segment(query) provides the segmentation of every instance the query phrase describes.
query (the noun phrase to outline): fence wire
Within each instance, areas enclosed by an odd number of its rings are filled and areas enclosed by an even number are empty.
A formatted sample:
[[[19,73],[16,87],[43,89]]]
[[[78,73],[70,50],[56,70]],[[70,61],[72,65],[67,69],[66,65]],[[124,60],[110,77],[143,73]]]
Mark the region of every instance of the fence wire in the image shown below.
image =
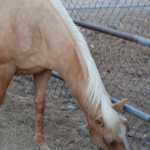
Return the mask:
[[[145,46],[141,46],[137,44],[101,33],[100,33],[85,29],[81,29],[81,30],[88,42],[93,57],[96,63],[101,75],[106,88],[110,95],[118,99],[120,99],[127,96],[129,100],[128,104],[148,114],[149,114],[150,110],[150,48]],[[87,0],[82,0],[78,1],[74,0],[65,0],[63,2],[71,16],[73,18],[90,23],[103,26],[136,35],[150,39],[150,1],[148,0]],[[130,131],[129,135],[135,149],[150,149],[150,125],[147,123],[126,112],[123,112],[128,119],[130,124]]]
[[[124,40],[108,35],[82,28],[80,29],[87,41],[94,59],[106,88],[109,94],[117,99],[121,99],[125,97],[129,98],[128,104],[148,114],[150,113],[150,48]],[[62,0],[64,5],[73,19],[77,19],[94,24],[103,26],[125,32],[144,37],[150,39],[150,1],[148,0],[81,0],[80,1],[74,0]],[[150,150],[150,124],[125,111],[120,111],[128,119],[130,126],[130,130],[129,134],[130,140],[135,150]],[[48,94],[52,94],[54,99],[62,96],[76,105],[71,93],[66,84],[62,81],[51,76],[51,80],[49,82]],[[24,86],[27,92],[29,92],[28,87],[30,90],[31,85],[30,82],[33,78],[31,76],[27,77],[16,77],[12,81],[20,84],[20,83]]]

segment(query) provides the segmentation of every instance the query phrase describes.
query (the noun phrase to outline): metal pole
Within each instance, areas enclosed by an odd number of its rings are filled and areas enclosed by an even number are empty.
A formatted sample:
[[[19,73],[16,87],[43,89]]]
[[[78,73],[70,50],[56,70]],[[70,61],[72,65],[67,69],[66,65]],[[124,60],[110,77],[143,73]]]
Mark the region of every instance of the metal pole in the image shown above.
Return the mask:
[[[141,45],[147,46],[150,47],[150,39],[149,39],[142,37],[127,33],[116,30],[109,28],[108,28],[101,26],[94,25],[83,21],[78,21],[80,20],[73,19],[74,23],[79,26],[85,28],[100,32],[111,35],[116,37],[121,38],[125,40],[126,40],[137,43]]]
[[[51,75],[56,78],[61,79],[59,80],[63,80],[59,74],[57,72],[53,71],[52,71]]]
[[[117,0],[115,0],[115,6],[113,10],[114,18],[113,24],[116,25],[117,15],[117,4],[120,2]]]
[[[120,8],[138,8],[145,7],[143,8],[148,7],[150,7],[150,4],[144,5],[140,5],[142,4],[138,5],[124,5],[110,6],[105,5],[99,6],[97,6],[93,7],[95,6],[91,7],[93,6],[88,6],[74,7],[68,7],[65,9],[70,10],[83,10],[86,9],[84,10],[89,9],[106,9],[111,8],[109,9]]]
[[[127,104],[125,104],[123,109],[128,112],[135,115],[136,116],[140,118],[149,123],[150,123],[150,115],[146,114],[147,113],[142,112],[139,110]],[[53,76],[61,80],[63,80],[57,72],[53,71],[52,72],[52,76]],[[119,100],[113,97],[110,97],[111,101],[114,103],[120,102],[119,101]]]
[[[128,112],[135,115],[136,116],[144,120],[149,123],[150,123],[150,115],[146,114],[147,113],[142,112],[135,108],[127,104],[125,104],[123,109]],[[118,103],[120,101],[114,98],[115,97],[110,97],[112,102],[114,103]]]

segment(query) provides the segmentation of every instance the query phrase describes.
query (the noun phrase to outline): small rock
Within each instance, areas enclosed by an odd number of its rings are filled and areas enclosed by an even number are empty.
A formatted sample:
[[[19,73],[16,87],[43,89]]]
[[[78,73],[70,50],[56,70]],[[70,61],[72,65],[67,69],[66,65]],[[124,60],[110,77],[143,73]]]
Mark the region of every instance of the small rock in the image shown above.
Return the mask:
[[[68,105],[67,108],[67,109],[72,110],[76,110],[77,108],[77,107],[72,105]]]

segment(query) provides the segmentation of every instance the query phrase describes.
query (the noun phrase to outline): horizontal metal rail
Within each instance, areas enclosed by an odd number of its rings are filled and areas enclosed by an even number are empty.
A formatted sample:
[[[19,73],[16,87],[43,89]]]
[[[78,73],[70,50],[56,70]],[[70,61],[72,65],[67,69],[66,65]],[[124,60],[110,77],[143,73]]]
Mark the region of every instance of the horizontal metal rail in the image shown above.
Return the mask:
[[[85,28],[100,32],[111,35],[116,37],[121,38],[125,40],[126,40],[137,43],[141,45],[147,46],[150,47],[150,39],[149,39],[142,37],[131,34],[124,32],[123,32],[109,28],[108,28],[101,26],[94,25],[83,21],[78,21],[80,20],[73,19],[74,23],[79,26]]]
[[[93,9],[105,9],[109,8],[113,9],[118,8],[137,8],[146,7],[150,7],[150,4],[145,4],[147,5],[142,4],[136,5],[130,4],[132,5],[119,5],[109,6],[105,5],[99,6],[83,6],[79,7],[81,6],[75,7],[68,7],[65,9],[70,10],[78,10]]]
[[[61,79],[59,80],[63,80],[59,74],[57,72],[53,71],[52,71],[51,75],[56,78]]]
[[[135,108],[127,104],[125,104],[123,109],[128,112],[133,114],[138,117],[144,120],[149,123],[150,123],[150,115],[146,114],[147,113],[142,112]],[[110,97],[110,98],[113,103],[117,103],[120,101],[114,98],[115,97]]]
[[[136,116],[140,118],[149,123],[150,123],[150,115],[146,114],[147,113],[142,112],[139,110],[127,104],[125,104],[123,109],[128,112],[135,115]],[[61,80],[63,80],[59,74],[57,72],[53,71],[52,72],[52,76],[57,78]],[[120,102],[119,101],[119,100],[113,97],[110,97],[111,101],[114,103]]]

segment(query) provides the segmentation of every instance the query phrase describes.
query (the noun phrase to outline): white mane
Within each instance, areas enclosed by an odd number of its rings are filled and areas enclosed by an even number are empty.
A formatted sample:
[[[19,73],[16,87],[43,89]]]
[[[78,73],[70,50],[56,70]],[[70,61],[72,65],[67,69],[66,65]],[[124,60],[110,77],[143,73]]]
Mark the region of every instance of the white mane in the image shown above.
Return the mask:
[[[85,62],[87,66],[89,78],[88,80],[88,84],[87,88],[85,92],[85,102],[87,110],[89,115],[92,115],[92,117],[95,117],[96,111],[97,110],[99,105],[101,105],[101,110],[105,125],[109,129],[115,134],[113,135],[118,135],[118,133],[120,129],[120,119],[119,115],[116,111],[112,109],[111,104],[111,102],[109,96],[105,90],[105,89],[98,71],[94,61],[91,55],[87,44],[84,39],[82,35],[74,24],[68,13],[60,1],[61,0],[50,0],[50,1],[56,9],[63,19],[70,31],[73,36],[80,51],[83,56]]]

